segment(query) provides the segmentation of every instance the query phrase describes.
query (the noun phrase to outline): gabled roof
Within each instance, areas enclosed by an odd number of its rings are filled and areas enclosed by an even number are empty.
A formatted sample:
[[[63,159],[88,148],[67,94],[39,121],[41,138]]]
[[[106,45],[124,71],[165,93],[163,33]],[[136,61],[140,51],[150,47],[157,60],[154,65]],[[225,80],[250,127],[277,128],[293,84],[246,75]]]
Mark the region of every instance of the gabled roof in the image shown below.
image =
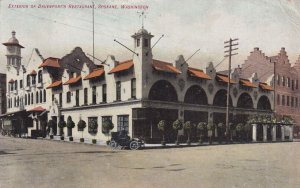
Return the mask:
[[[34,70],[32,70],[30,74],[31,75],[37,75],[37,72]]]
[[[228,83],[229,83],[229,79],[227,75],[219,74],[215,75],[217,76],[217,80],[221,82]],[[232,84],[236,84],[236,82],[231,79],[230,80],[231,85]]]
[[[79,75],[79,76],[71,78],[66,82],[65,81],[64,85],[73,84],[74,84],[81,80],[81,75]]]
[[[85,80],[90,79],[102,76],[104,73],[104,72],[103,68],[97,68],[99,69],[95,69],[89,74],[83,79]]]
[[[30,110],[27,111],[29,112],[42,112],[46,110],[46,109],[40,106],[39,106],[37,107],[36,107]]]
[[[271,87],[273,86],[271,86],[266,83],[259,83],[259,87],[264,90],[272,91],[275,90]]]
[[[203,79],[211,80],[211,77],[205,73],[204,74],[203,70],[198,69],[189,67],[188,70],[188,71],[190,75],[191,76]]]
[[[153,59],[153,64],[152,62],[153,67],[155,70],[164,72],[177,74],[181,74],[181,71],[180,71],[175,67],[171,64],[173,63],[169,63],[158,60]]]
[[[246,79],[240,79],[240,84],[243,86],[254,88],[256,88],[258,87],[253,84],[253,83]]]
[[[43,67],[47,67],[60,68],[59,62],[59,58],[50,57],[46,59],[45,59],[41,65],[40,64],[39,68]]]
[[[60,80],[58,81],[56,81],[54,82],[45,89],[47,89],[54,88],[62,85],[62,81]]]
[[[127,70],[134,66],[132,58],[131,60],[128,60],[120,63],[111,70],[110,69],[109,74],[115,73]]]

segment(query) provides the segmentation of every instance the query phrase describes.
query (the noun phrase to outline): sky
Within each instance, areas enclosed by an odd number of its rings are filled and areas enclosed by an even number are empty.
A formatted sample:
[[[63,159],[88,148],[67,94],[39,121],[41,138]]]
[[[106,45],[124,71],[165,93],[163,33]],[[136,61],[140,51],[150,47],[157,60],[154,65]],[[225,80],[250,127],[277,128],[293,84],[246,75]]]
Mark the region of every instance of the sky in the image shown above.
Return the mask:
[[[144,27],[155,36],[152,40],[153,45],[163,34],[164,36],[153,49],[153,58],[169,62],[174,62],[178,55],[183,55],[187,60],[197,49],[201,49],[187,62],[193,67],[204,69],[210,60],[216,65],[224,59],[224,42],[232,38],[239,38],[238,55],[232,58],[233,68],[242,64],[254,47],[258,47],[268,56],[276,55],[282,47],[286,48],[291,63],[295,62],[300,54],[300,1],[291,0],[160,0],[94,0],[95,5],[117,5],[119,9],[94,9],[95,15],[95,57],[104,60],[109,55],[114,55],[119,62],[132,58],[132,53],[113,41],[116,39],[132,49],[134,40],[130,37],[142,27],[142,20],[137,12],[145,11]],[[22,63],[26,65],[34,48],[38,48],[44,58],[51,57],[56,57],[60,58],[69,53],[77,46],[81,47],[85,53],[92,54],[93,39],[92,34],[92,9],[74,8],[9,8],[9,4],[14,5],[63,5],[92,5],[92,0],[0,0],[0,43],[7,42],[11,35],[11,31],[15,29],[17,40],[25,47],[22,51]],[[6,46],[0,45],[0,72],[5,72],[6,58]],[[143,5],[149,7],[146,9],[120,9],[121,5]],[[228,61],[226,60],[218,66],[218,70],[226,69]]]

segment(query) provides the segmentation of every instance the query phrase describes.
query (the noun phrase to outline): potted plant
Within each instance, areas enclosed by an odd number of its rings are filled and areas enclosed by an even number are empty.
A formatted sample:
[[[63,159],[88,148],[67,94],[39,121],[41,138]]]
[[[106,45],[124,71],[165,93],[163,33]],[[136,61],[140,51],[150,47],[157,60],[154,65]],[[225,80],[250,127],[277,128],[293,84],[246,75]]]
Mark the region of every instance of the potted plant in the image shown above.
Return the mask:
[[[251,124],[247,123],[244,125],[244,129],[243,129],[246,134],[246,141],[249,141],[249,135],[251,132],[251,128],[252,128]]]
[[[92,118],[90,119],[89,120],[88,127],[88,131],[90,134],[94,134],[94,136],[95,136],[98,130],[98,126],[97,119]],[[97,140],[94,138],[93,140],[92,138],[92,143],[95,144],[96,144]]]
[[[157,126],[159,131],[161,131],[162,135],[162,141],[161,142],[162,146],[165,146],[166,144],[164,131],[165,131],[166,124],[165,120],[161,120],[161,122],[160,120]]]
[[[73,137],[69,135],[72,135],[72,130],[75,126],[75,124],[72,119],[71,116],[68,116],[67,120],[67,124],[66,125],[68,129],[69,141],[73,141]]]
[[[214,125],[213,122],[209,121],[207,125],[208,134],[209,140],[209,144],[212,144],[212,138],[214,129]]]
[[[64,140],[64,130],[63,130],[65,126],[66,128],[66,122],[65,121],[61,119],[58,124],[58,126],[60,129],[61,136],[60,139],[63,140]]]
[[[84,142],[83,133],[83,131],[86,126],[86,122],[84,120],[80,119],[77,125],[78,129],[78,131],[81,131],[82,133],[82,137],[80,138],[80,142]]]
[[[199,131],[200,135],[199,144],[202,144],[203,143],[204,133],[207,128],[207,123],[205,122],[200,122],[199,124],[198,122],[197,129]]]
[[[177,138],[175,144],[178,145],[179,145],[179,130],[183,128],[183,124],[181,120],[177,119],[177,120],[173,122],[172,126],[175,131],[177,131]]]
[[[224,124],[221,122],[217,124],[218,139],[218,142],[221,143],[223,138],[224,130]]]
[[[50,139],[53,139],[54,135],[53,137],[53,129],[55,125],[55,123],[52,119],[48,121],[47,125],[48,129],[47,127],[48,131],[49,129]]]
[[[183,126],[184,127],[184,131],[185,129],[187,133],[187,138],[188,136],[187,141],[187,145],[190,145],[191,143],[190,137],[192,126],[190,122],[191,121],[186,121],[188,122],[185,122]]]
[[[107,134],[108,135],[108,139],[109,139],[109,135],[110,131],[114,128],[114,125],[111,120],[105,120],[102,124],[102,132],[103,134]],[[109,144],[109,140],[107,140],[107,144]]]

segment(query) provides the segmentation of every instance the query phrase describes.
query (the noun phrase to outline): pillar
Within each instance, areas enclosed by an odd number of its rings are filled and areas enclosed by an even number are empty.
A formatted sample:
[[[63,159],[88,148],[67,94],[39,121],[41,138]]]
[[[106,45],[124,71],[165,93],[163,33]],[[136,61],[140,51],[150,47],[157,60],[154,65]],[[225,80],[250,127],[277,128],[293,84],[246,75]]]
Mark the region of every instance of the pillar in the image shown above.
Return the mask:
[[[275,142],[276,140],[276,126],[278,125],[273,125],[272,130],[272,141]]]
[[[267,125],[263,125],[263,142],[267,142]]]
[[[252,124],[252,141],[255,142],[257,141],[257,124]]]
[[[292,125],[290,126],[289,127],[289,141],[293,141],[293,125]]]
[[[281,141],[284,141],[285,139],[285,126],[283,125],[281,125]]]

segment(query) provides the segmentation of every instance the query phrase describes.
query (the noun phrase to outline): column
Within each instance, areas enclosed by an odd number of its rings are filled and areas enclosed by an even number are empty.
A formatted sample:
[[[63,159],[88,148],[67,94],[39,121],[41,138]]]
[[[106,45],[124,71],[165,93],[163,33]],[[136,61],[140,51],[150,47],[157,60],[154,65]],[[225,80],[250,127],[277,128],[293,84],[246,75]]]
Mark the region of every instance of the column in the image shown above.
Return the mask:
[[[285,139],[285,126],[283,125],[281,125],[281,141],[284,141]]]
[[[267,142],[267,125],[263,125],[263,142]]]
[[[293,141],[293,125],[292,125],[290,126],[289,127],[289,141]]]
[[[257,141],[257,124],[252,124],[252,141],[255,142]]]
[[[272,141],[275,142],[276,140],[276,129],[277,125],[273,125],[272,130]]]

